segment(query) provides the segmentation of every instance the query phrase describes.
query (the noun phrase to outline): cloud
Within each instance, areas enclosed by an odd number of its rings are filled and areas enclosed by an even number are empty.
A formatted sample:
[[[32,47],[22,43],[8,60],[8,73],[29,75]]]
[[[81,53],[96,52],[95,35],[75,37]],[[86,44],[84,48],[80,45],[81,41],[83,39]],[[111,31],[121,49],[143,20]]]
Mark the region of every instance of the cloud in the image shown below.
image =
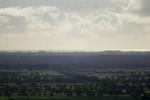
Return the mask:
[[[124,34],[147,33],[149,32],[145,32],[145,28],[149,27],[150,23],[150,18],[147,18],[132,14],[123,9],[119,12],[115,9],[110,9],[98,10],[89,14],[85,16],[82,16],[76,13],[72,12],[73,13],[69,12],[62,11],[55,7],[51,7],[44,6],[40,7],[25,7],[23,8],[19,7],[1,8],[0,11],[0,19],[2,19],[0,22],[0,33],[27,33],[34,34],[53,35],[58,34],[60,35],[84,37],[93,37],[109,35],[114,34],[112,35],[119,34]],[[130,6],[128,6],[128,10],[130,8],[131,10]],[[134,3],[133,1],[131,4]]]
[[[150,0],[143,0],[142,2],[142,6],[140,11],[138,12],[140,13],[144,16],[150,16],[150,8],[149,3],[150,5]]]
[[[60,0],[34,0],[30,1],[14,0],[0,0],[0,49],[6,50],[10,49],[10,50],[14,49],[23,50],[27,49],[36,50],[38,49],[43,50],[55,49],[60,50],[64,49],[77,50],[91,50],[114,49],[145,49],[150,48],[149,44],[150,40],[150,25],[149,4],[149,0]]]
[[[0,16],[0,26],[4,24],[7,24],[8,22],[8,18],[4,16]]]
[[[138,15],[144,17],[149,17],[150,15],[150,11],[149,13],[150,9],[150,5],[149,7],[150,1],[150,0],[129,0],[128,7],[127,7],[129,11],[130,12]]]

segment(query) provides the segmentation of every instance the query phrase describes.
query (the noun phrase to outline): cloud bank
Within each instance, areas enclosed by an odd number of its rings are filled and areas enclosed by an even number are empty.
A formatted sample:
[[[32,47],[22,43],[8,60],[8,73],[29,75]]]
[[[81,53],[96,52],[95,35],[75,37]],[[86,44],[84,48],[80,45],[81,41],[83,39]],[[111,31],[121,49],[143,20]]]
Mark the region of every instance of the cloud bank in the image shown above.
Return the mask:
[[[32,45],[28,47],[24,47],[24,49],[29,47],[35,49],[40,48],[45,48],[47,46],[41,47],[39,46],[35,47],[36,42],[42,45],[42,44],[49,43],[51,46],[46,49],[63,49],[67,48],[74,49],[89,49],[93,50],[106,49],[128,49],[133,49],[144,48],[142,49],[150,48],[147,44],[150,38],[150,17],[149,12],[150,8],[148,4],[149,4],[149,0],[100,0],[101,6],[95,4],[99,1],[95,0],[93,1],[88,0],[86,5],[87,9],[84,9],[80,11],[76,11],[76,6],[78,9],[79,5],[78,2],[74,4],[75,8],[68,10],[65,8],[60,10],[60,6],[49,6],[45,5],[35,6],[26,6],[4,7],[0,8],[0,32],[1,44],[5,49],[4,41],[8,40],[12,42],[12,47],[16,48],[20,44],[15,43],[21,39],[30,41]],[[138,47],[139,43],[144,46]],[[24,42],[25,46],[29,43]],[[90,5],[92,1],[92,9]],[[114,44],[118,45],[115,48]],[[78,0],[79,3],[83,1]],[[82,14],[83,11],[86,14]],[[122,41],[122,43],[117,43]],[[67,42],[70,41],[70,43]],[[123,43],[124,47],[122,45]]]

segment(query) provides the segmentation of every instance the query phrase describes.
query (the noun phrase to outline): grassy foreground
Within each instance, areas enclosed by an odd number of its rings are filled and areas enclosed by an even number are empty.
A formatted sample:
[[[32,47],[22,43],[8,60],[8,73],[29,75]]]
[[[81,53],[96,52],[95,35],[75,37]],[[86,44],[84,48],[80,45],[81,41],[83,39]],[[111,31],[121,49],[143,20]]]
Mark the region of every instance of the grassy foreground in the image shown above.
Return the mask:
[[[113,96],[99,97],[25,97],[22,96],[18,97],[0,97],[0,100],[143,100],[140,98],[135,98],[128,96]]]

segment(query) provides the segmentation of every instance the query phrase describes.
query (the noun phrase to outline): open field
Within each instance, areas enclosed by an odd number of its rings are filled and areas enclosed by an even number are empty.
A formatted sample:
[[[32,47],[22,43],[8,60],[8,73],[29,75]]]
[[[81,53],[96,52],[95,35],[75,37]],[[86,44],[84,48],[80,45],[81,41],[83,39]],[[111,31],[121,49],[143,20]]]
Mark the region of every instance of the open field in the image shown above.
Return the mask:
[[[112,96],[108,96],[106,97],[0,97],[0,100],[142,100],[142,98],[135,98],[126,96],[118,97],[114,96],[116,97]]]
[[[148,98],[149,100],[150,92],[150,71],[94,71],[88,72],[90,71],[72,72],[61,72],[47,71],[49,70],[43,71],[36,71],[38,70],[30,71],[24,70],[20,71],[16,70],[17,71],[5,70],[0,70],[0,99],[3,100],[20,100],[18,99],[25,100],[77,100],[75,99],[84,100],[127,100],[125,99],[132,100],[139,100]]]
[[[23,52],[25,53],[11,52],[1,52],[0,55],[0,100],[149,100],[150,98],[150,52],[136,53],[138,52],[114,52],[108,52],[86,53],[58,53],[40,52],[35,53],[29,52],[30,53]]]

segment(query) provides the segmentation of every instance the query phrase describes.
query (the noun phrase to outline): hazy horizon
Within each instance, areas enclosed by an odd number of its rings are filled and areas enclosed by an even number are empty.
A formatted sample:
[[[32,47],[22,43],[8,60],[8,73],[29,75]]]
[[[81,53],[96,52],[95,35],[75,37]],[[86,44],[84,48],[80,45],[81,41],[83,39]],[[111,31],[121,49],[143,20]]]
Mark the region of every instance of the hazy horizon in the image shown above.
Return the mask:
[[[0,0],[0,51],[36,51],[40,50],[45,51],[54,51],[52,50],[61,51],[99,51],[110,50],[133,51],[150,51],[150,5],[150,0],[25,0]]]
[[[88,52],[86,53],[90,52],[93,53],[91,52],[96,52],[94,53],[99,52],[150,52],[150,50],[0,50],[0,52],[61,52],[59,53],[63,52],[67,52],[65,53],[69,52],[67,53],[72,52],[86,52],[84,53]]]

